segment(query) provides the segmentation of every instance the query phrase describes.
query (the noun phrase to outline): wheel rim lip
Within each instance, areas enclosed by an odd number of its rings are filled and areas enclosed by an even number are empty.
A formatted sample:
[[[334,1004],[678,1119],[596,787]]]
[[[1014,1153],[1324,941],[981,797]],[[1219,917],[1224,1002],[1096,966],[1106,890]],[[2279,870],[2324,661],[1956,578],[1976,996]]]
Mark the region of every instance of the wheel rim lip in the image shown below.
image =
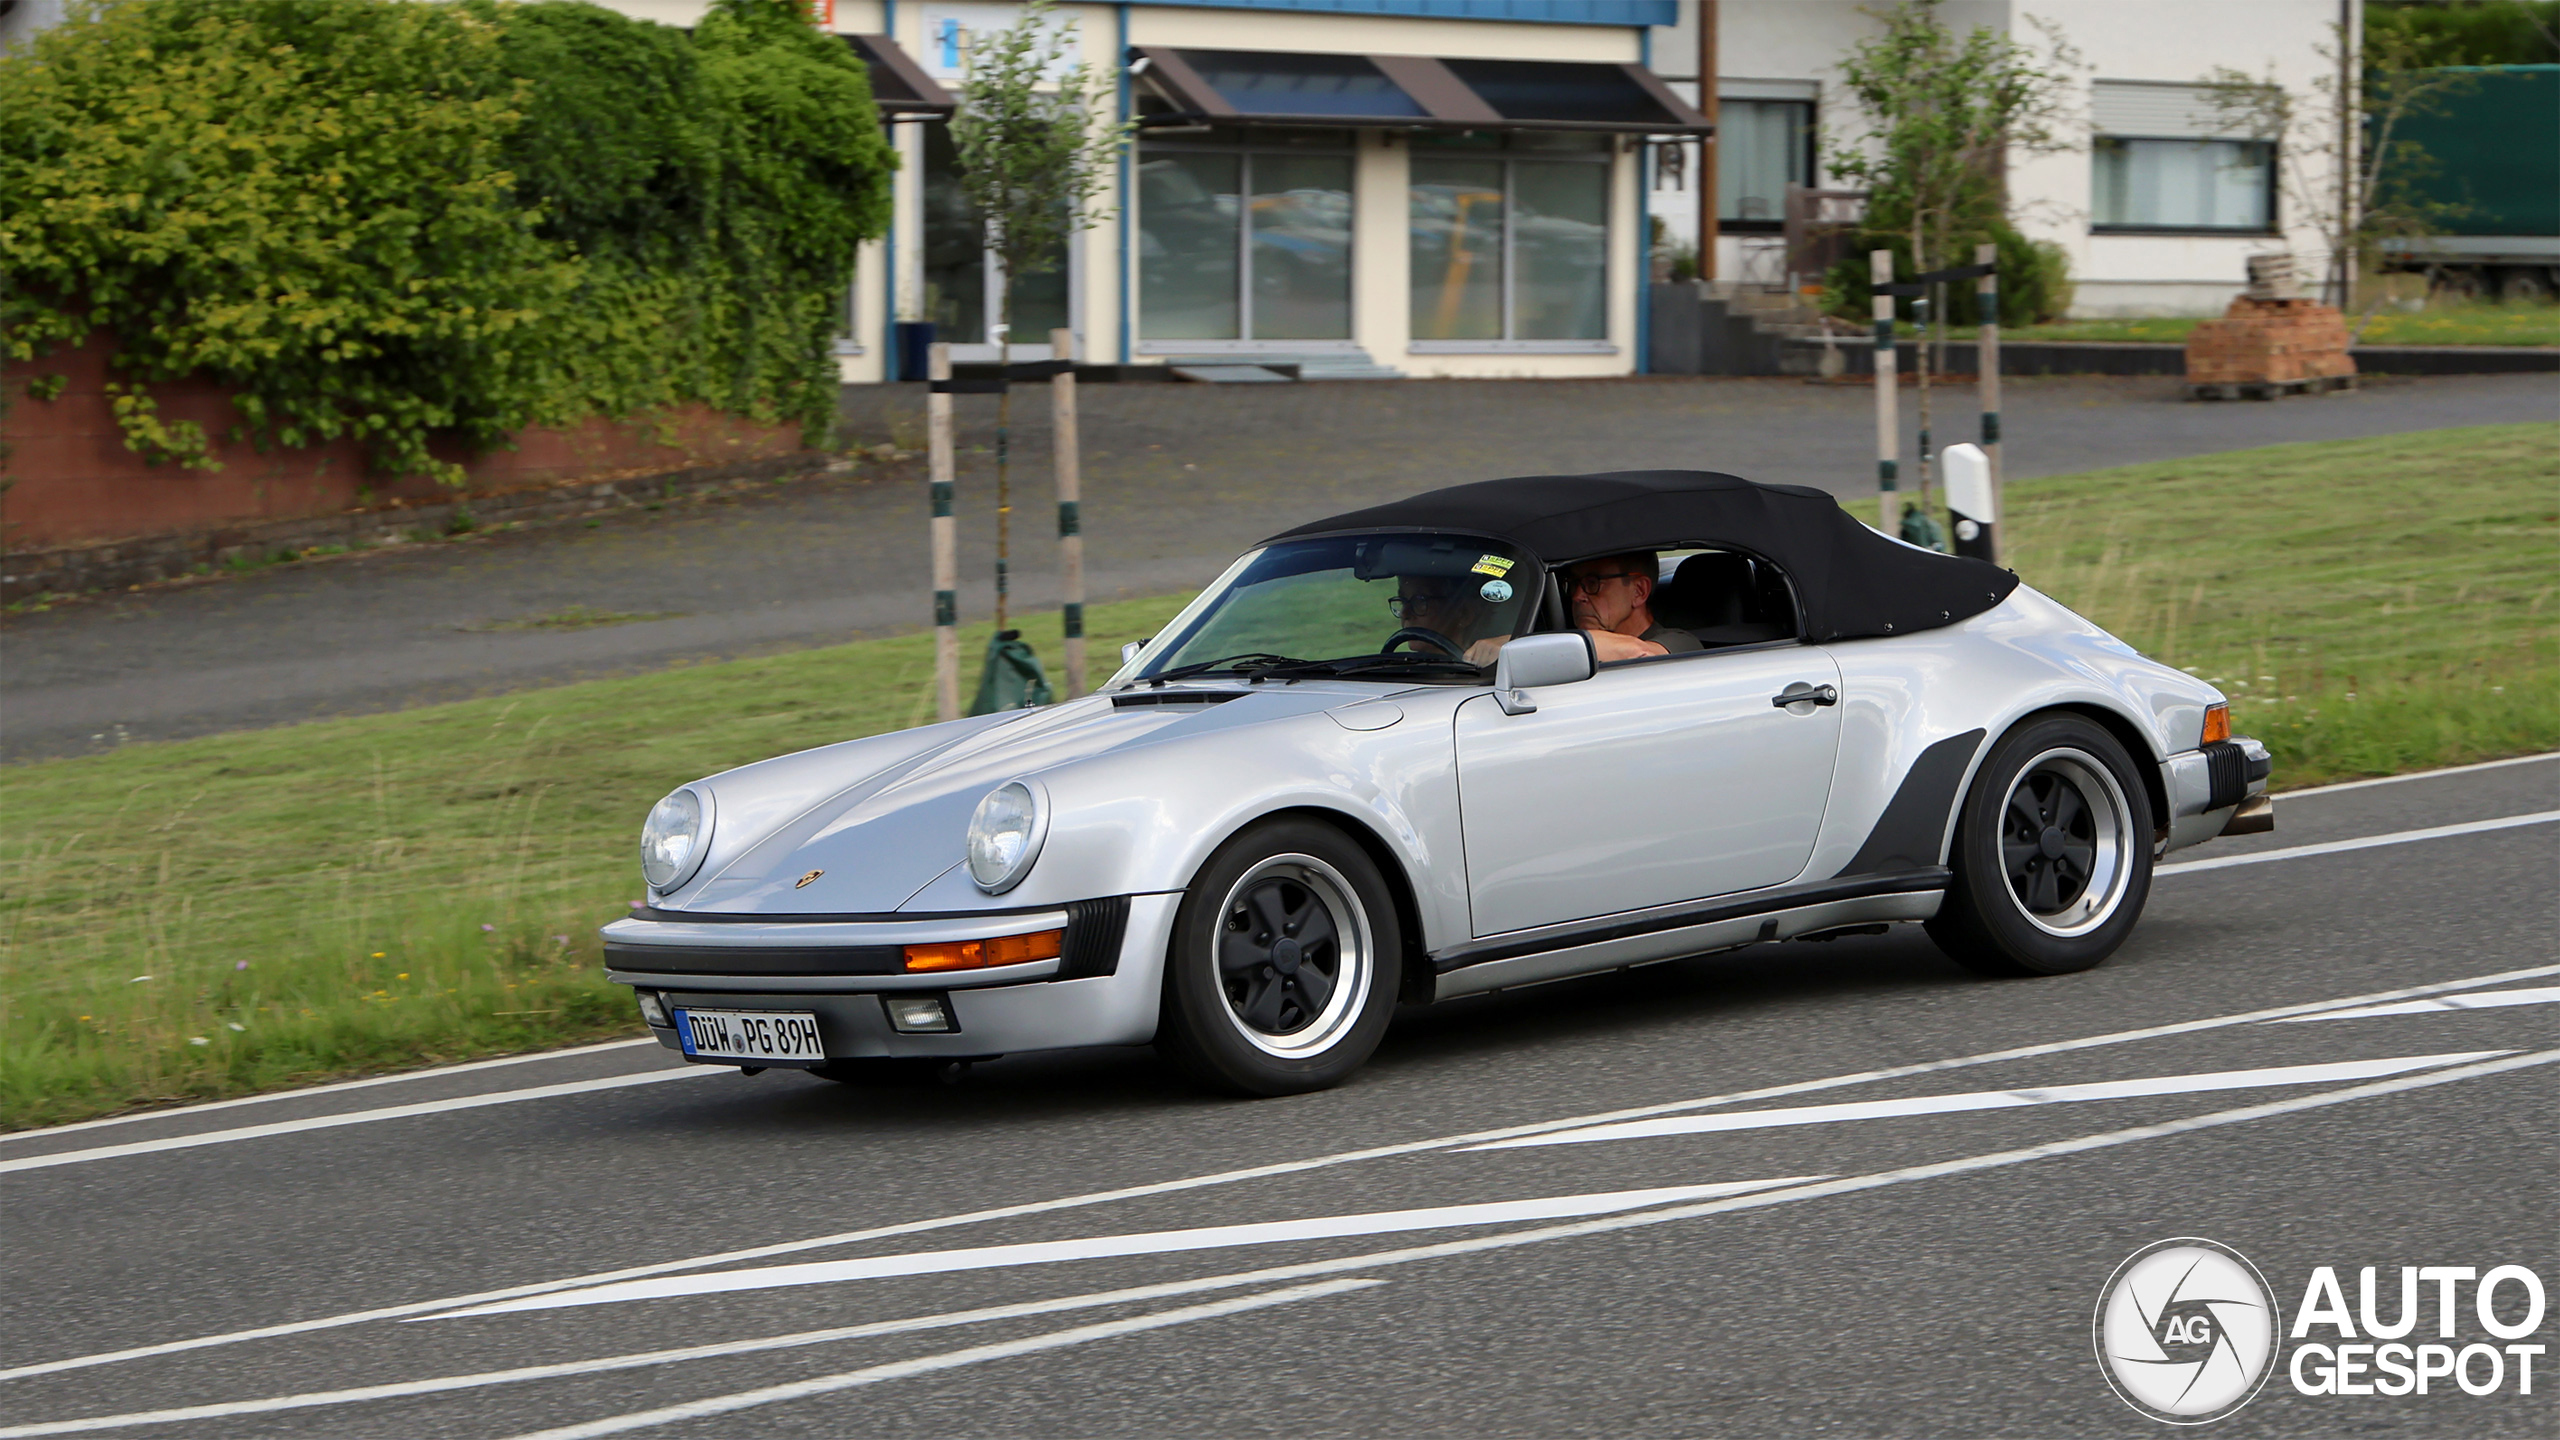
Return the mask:
[[[2120,909],[2133,873],[2132,816],[2124,790],[2110,769],[2089,752],[2073,747],[2055,747],[2037,754],[2017,771],[1999,805],[2000,828],[1993,836],[1996,848],[2000,843],[2010,808],[2030,779],[2047,772],[2075,790],[2093,817],[2093,855],[2089,880],[2079,896],[2056,913],[2040,915],[2031,909],[2008,870],[2005,853],[1999,855],[2002,886],[2017,914],[2040,931],[2058,938],[2078,938],[2103,926]]]
[[[1339,958],[1327,1004],[1314,1020],[1287,1034],[1274,1035],[1256,1028],[1239,1013],[1222,974],[1217,972],[1214,939],[1210,956],[1220,1011],[1233,1031],[1258,1050],[1281,1059],[1306,1059],[1332,1048],[1357,1023],[1374,980],[1374,943],[1365,911],[1346,876],[1322,859],[1301,852],[1268,857],[1248,869],[1230,888],[1215,913],[1215,923],[1222,933],[1228,915],[1255,887],[1276,879],[1288,879],[1303,886],[1331,913]]]

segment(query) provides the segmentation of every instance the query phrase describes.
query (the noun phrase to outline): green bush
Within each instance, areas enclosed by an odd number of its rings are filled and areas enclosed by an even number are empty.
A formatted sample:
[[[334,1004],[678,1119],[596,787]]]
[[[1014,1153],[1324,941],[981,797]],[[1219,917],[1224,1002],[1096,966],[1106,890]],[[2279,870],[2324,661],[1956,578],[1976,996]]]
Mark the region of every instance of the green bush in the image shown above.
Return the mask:
[[[2000,324],[2010,328],[2059,320],[2069,309],[2072,293],[2067,252],[2055,242],[2031,240],[2012,227],[2001,224],[1984,237],[1970,237],[1949,248],[1950,253],[1969,257],[1982,238],[1990,238],[1998,247]],[[1851,254],[1834,265],[1824,280],[1824,298],[1832,313],[1862,322],[1871,316],[1871,250],[1892,250],[1898,278],[1916,274],[1907,233],[1868,233],[1857,236]],[[1980,323],[1974,282],[1966,281],[1947,285],[1947,323],[1966,327]],[[1907,322],[1913,316],[1911,299],[1898,300],[1895,313]]]
[[[234,389],[248,439],[293,447],[354,435],[383,474],[459,476],[429,450],[442,438],[485,449],[519,428],[690,402],[822,431],[832,411],[831,318],[860,242],[885,228],[889,155],[859,59],[788,0],[717,0],[693,37],[584,3],[418,5],[399,0],[130,0],[88,7],[0,66],[0,311],[9,355],[26,360],[102,328],[116,337],[127,443],[150,457],[206,465],[207,436],[155,416],[147,384],[203,374]]]

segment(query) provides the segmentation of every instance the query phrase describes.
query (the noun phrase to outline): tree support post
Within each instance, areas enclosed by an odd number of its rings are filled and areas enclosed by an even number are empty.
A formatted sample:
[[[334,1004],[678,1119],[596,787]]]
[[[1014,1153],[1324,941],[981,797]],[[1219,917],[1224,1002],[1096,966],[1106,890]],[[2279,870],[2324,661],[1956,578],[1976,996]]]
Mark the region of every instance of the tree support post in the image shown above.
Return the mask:
[[[938,719],[947,721],[959,718],[959,648],[956,613],[957,560],[954,517],[955,459],[951,395],[942,385],[951,379],[950,344],[937,341],[929,349],[928,379],[933,382],[927,394],[929,471],[931,490],[930,543],[934,586],[935,680]]]
[[[1080,517],[1080,456],[1076,381],[1073,369],[1075,335],[1070,328],[1051,331],[1052,357],[1062,365],[1052,380],[1053,454],[1057,495],[1065,684],[1066,699],[1085,694],[1087,678],[1084,627],[1085,576]]]
[[[1980,443],[1988,462],[1995,523],[2005,514],[2001,451],[2001,408],[1998,281],[1996,271],[1997,245],[1985,242],[1976,247],[1976,264],[1985,268],[1977,283],[1977,316],[1979,323],[1977,358],[1980,416]],[[1996,540],[1982,558],[1997,561]]]
[[[1879,528],[1888,536],[1900,537],[1901,516],[1898,489],[1898,424],[1896,386],[1897,373],[1894,334],[1894,297],[1888,292],[1894,281],[1894,258],[1890,250],[1871,251],[1871,281],[1875,330],[1873,364],[1876,387],[1876,407],[1879,498]]]

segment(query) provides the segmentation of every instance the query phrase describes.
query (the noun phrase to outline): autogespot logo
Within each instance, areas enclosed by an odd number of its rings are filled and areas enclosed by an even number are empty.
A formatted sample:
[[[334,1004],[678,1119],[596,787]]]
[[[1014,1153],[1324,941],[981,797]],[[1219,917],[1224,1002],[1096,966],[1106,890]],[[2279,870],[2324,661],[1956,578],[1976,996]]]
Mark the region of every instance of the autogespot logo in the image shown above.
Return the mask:
[[[2271,1369],[2280,1328],[2270,1289],[2254,1266],[2236,1252],[2209,1239],[2181,1238],[2158,1242],[2135,1253],[2117,1268],[2100,1295],[2093,1326],[2097,1358],[2117,1393],[2134,1409],[2171,1424],[2199,1424],[2226,1417],[2253,1399]]]

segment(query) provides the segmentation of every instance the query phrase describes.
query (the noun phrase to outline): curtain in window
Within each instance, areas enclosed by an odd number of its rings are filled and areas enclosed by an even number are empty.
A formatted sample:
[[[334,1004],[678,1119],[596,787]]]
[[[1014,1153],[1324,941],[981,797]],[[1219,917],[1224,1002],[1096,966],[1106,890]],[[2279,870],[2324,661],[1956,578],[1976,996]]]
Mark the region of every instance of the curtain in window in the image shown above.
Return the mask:
[[[1798,101],[1726,100],[1721,103],[1718,124],[1718,214],[1724,220],[1783,220],[1786,184],[1809,184],[1806,141],[1813,106]]]
[[[2099,138],[2093,150],[2094,216],[2096,226],[2263,230],[2271,224],[2272,162],[2269,147],[2261,141]]]

